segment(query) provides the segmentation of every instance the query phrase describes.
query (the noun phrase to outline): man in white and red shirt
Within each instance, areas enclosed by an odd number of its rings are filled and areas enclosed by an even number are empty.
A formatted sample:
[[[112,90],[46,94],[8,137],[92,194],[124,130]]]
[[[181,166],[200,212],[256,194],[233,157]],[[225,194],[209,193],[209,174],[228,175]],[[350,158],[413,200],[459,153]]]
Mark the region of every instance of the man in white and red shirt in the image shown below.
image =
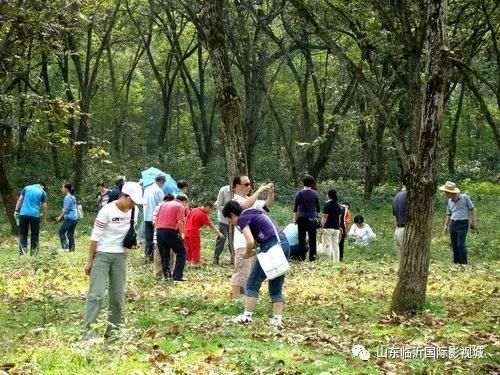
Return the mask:
[[[186,209],[188,202],[187,197],[182,194],[178,194],[175,200],[168,202],[162,204],[156,216],[155,226],[157,234],[157,243],[161,258],[164,279],[170,279],[170,277],[175,281],[185,281],[183,275],[186,259],[186,251],[183,242],[183,236],[186,214]],[[172,249],[176,255],[176,260],[174,269],[172,275],[170,269],[170,252]]]
[[[89,339],[97,336],[93,326],[99,316],[102,302],[106,294],[106,288],[108,285],[109,308],[108,325],[106,333],[108,337],[112,330],[122,323],[122,310],[125,294],[127,263],[127,254],[123,244],[124,239],[131,225],[131,219],[133,214],[135,223],[138,215],[136,204],[143,204],[141,185],[134,182],[126,182],[122,189],[122,194],[119,199],[108,204],[101,208],[94,223],[87,261],[85,265],[85,273],[90,276],[89,290],[87,295],[84,328]]]

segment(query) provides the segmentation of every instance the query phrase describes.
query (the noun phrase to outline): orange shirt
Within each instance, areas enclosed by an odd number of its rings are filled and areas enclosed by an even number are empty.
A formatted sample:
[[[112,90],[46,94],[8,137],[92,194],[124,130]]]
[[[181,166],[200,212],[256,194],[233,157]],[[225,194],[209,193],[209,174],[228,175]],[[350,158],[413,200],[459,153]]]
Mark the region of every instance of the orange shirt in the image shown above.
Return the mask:
[[[350,225],[351,223],[351,213],[348,207],[346,205],[345,209],[346,207],[345,216],[345,221],[346,225]]]
[[[174,200],[169,202],[164,203],[160,208],[156,217],[156,229],[178,229],[178,220],[185,220],[185,210],[184,206],[180,203]]]

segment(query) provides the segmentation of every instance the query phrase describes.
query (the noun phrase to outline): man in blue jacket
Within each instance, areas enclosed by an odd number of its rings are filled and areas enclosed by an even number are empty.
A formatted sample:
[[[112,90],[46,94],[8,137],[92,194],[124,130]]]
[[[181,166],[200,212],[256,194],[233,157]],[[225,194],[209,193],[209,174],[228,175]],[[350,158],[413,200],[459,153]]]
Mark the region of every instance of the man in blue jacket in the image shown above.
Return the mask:
[[[45,223],[46,221],[48,209],[47,204],[47,196],[45,191],[46,185],[44,182],[40,181],[39,183],[26,186],[22,191],[16,205],[15,214],[19,216],[19,234],[20,238],[19,251],[20,255],[24,255],[27,253],[28,239],[28,230],[31,229],[30,255],[36,255],[38,250],[40,222]],[[43,215],[40,221],[40,207],[43,209]]]

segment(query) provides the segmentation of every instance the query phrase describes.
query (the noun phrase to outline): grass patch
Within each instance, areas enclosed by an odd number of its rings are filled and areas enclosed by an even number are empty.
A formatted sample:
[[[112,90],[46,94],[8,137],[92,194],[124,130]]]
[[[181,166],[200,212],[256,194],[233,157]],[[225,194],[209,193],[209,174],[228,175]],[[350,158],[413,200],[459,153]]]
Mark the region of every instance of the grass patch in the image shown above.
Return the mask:
[[[0,238],[0,364],[12,366],[11,372],[49,374],[232,373],[330,373],[355,374],[406,373],[410,374],[487,373],[498,371],[499,241],[496,226],[498,222],[498,185],[472,184],[466,186],[477,205],[480,221],[480,232],[468,236],[470,266],[464,267],[452,265],[448,238],[441,234],[444,204],[440,203],[435,217],[429,280],[425,310],[417,316],[408,318],[390,315],[388,309],[397,277],[392,235],[393,231],[389,200],[356,205],[378,236],[368,248],[356,248],[347,243],[344,264],[329,264],[321,260],[315,264],[294,262],[285,283],[286,305],[284,315],[286,330],[271,329],[267,324],[271,311],[266,286],[254,315],[255,323],[249,326],[232,326],[228,321],[230,317],[240,312],[243,306],[229,301],[231,269],[227,252],[223,253],[223,266],[212,266],[214,239],[210,232],[204,232],[202,267],[186,269],[188,282],[178,285],[156,281],[152,276],[151,267],[145,265],[138,251],[130,252],[125,313],[125,325],[114,342],[101,341],[92,347],[79,348],[85,297],[89,281],[83,272],[90,222],[83,223],[78,230],[77,252],[71,254],[57,252],[56,226],[44,226],[41,240],[42,254],[37,260],[17,257],[17,238],[5,235]],[[376,359],[377,346],[420,346],[485,346],[485,359],[424,360]],[[283,226],[292,219],[290,207],[277,205],[272,213]],[[371,352],[371,359],[365,362],[351,356],[353,344],[362,344]]]

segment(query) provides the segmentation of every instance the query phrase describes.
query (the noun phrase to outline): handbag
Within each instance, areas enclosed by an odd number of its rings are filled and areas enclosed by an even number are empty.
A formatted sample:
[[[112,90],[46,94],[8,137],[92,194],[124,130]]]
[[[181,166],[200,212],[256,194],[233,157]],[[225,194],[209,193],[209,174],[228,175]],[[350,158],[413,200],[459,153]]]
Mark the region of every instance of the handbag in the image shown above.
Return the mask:
[[[268,280],[272,280],[289,272],[290,268],[289,263],[281,246],[281,243],[279,235],[274,225],[270,219],[263,214],[269,221],[273,227],[277,238],[278,243],[274,245],[265,252],[259,252],[257,255],[258,260]]]
[[[318,229],[322,227],[321,224],[321,223],[318,217],[312,217],[314,218],[308,217],[308,224],[310,229]],[[299,198],[301,201],[302,205],[304,205],[303,199],[300,193],[302,192],[299,192],[298,194]]]
[[[126,235],[123,241],[123,247],[129,249],[131,249],[137,246],[137,235],[134,228],[135,210],[135,205],[132,209],[130,224],[130,226]]]

